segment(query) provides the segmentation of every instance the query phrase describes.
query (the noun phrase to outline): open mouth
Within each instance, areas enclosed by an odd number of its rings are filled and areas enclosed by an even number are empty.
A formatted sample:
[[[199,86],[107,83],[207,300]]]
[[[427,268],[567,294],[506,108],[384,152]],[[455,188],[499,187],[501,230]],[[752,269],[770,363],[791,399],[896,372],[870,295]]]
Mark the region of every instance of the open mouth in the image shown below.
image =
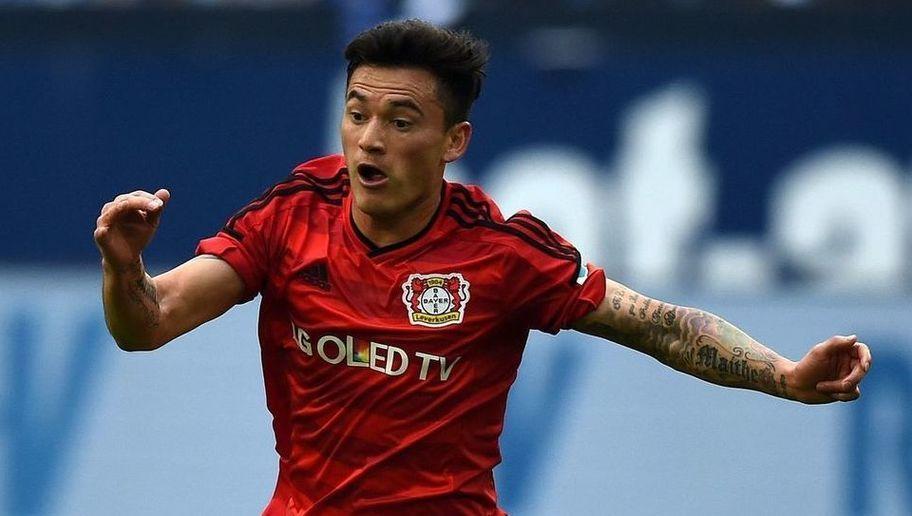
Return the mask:
[[[357,171],[362,183],[367,186],[379,186],[387,180],[387,175],[379,168],[373,165],[367,164],[361,164],[357,166]]]

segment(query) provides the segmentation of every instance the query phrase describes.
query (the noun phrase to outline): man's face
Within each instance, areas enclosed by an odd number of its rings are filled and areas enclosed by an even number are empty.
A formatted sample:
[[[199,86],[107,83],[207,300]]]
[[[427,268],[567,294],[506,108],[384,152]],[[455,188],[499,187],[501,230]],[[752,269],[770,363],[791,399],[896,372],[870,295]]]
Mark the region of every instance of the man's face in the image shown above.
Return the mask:
[[[437,93],[438,84],[434,74],[423,69],[361,65],[352,74],[347,88],[345,110],[341,126],[342,146],[351,178],[351,185],[356,209],[377,220],[394,220],[408,216],[417,207],[436,202],[441,187],[445,163],[456,159],[464,153],[471,130],[467,121],[446,128],[444,107]]]

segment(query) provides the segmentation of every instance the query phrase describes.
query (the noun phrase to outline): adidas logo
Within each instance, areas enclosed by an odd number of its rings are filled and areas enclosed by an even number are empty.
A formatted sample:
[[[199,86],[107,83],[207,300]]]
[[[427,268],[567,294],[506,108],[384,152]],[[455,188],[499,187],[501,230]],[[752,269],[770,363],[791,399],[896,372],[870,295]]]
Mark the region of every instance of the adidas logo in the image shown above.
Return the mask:
[[[328,271],[325,262],[317,262],[303,269],[298,273],[298,277],[307,283],[314,285],[325,291],[330,291],[330,285],[328,279]]]

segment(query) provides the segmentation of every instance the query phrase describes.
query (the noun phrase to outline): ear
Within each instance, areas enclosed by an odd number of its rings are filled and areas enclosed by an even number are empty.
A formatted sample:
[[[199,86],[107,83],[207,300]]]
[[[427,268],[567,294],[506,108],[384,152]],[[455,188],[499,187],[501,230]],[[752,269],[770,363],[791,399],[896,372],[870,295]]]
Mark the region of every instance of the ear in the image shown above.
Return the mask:
[[[456,124],[447,131],[447,146],[443,156],[444,162],[449,163],[455,161],[462,157],[465,153],[468,147],[472,133],[472,125],[467,121],[463,121]]]

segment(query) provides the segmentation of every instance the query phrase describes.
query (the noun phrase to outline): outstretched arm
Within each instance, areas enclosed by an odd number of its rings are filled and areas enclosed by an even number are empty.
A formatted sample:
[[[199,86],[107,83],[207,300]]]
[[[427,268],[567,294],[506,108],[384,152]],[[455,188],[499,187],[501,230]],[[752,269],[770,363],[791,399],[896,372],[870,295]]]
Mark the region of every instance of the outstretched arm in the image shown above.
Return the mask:
[[[98,219],[94,237],[102,256],[104,312],[109,330],[120,348],[129,351],[143,351],[156,349],[176,337],[222,314],[242,298],[244,286],[242,280],[229,264],[213,256],[199,256],[153,279],[146,271],[140,256],[157,229],[162,212],[171,195],[163,189],[153,194],[139,191],[119,196],[104,206]]]
[[[698,309],[678,306],[649,298],[608,279],[605,299],[598,308],[575,323],[573,329],[605,338],[649,355],[670,367],[718,385],[751,389],[806,403],[823,403],[854,400],[860,396],[859,384],[871,365],[870,350],[854,336],[834,336],[813,347],[801,361],[795,362],[782,357],[718,316]]]

